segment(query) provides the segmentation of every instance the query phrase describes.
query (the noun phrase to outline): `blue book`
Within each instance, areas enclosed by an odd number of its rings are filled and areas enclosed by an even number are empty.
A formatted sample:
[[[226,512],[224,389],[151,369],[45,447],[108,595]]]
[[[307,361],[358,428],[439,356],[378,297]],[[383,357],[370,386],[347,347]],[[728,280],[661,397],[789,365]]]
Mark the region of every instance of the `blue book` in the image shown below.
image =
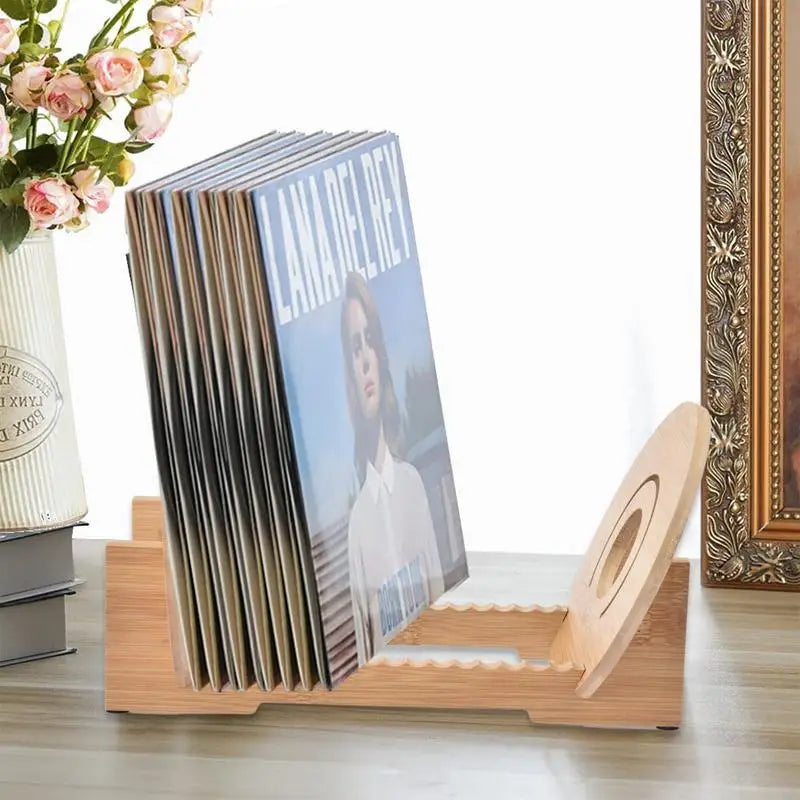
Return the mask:
[[[397,136],[387,133],[364,138],[315,160],[258,180],[244,189],[255,222],[270,336],[275,346],[275,368],[283,403],[279,413],[287,430],[282,455],[291,491],[299,499],[298,540],[309,612],[314,617],[320,673],[327,685],[334,686],[377,653],[428,606],[467,577],[467,566],[403,164]]]

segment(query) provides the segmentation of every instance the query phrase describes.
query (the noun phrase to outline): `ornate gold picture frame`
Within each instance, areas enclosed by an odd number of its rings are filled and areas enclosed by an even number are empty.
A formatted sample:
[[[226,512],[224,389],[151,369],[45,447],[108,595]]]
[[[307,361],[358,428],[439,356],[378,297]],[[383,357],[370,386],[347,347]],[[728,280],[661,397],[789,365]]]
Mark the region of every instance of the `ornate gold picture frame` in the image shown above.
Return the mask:
[[[800,249],[796,249],[800,227],[800,0],[703,0],[703,180],[702,378],[704,400],[712,416],[712,440],[702,496],[702,578],[707,585],[792,589],[800,591],[800,416],[800,303]],[[787,56],[787,37],[797,55]]]

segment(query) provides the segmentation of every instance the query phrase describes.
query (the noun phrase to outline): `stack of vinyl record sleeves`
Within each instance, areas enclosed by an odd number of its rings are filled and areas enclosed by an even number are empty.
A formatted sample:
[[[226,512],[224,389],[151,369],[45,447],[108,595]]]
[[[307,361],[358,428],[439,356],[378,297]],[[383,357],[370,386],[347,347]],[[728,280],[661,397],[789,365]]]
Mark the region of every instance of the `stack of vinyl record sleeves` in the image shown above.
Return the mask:
[[[399,143],[393,134],[274,132],[127,194],[131,278],[141,334],[164,507],[173,642],[177,668],[189,676],[194,687],[243,690],[255,684],[263,690],[331,688],[352,673],[442,593],[467,577],[466,561]]]

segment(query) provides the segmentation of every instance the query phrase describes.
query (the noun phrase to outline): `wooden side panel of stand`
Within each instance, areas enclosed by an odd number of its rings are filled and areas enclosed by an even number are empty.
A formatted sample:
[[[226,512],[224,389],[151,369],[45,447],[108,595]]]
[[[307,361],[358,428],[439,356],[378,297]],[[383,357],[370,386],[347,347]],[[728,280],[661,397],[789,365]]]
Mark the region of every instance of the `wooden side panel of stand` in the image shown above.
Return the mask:
[[[650,611],[614,673],[591,699],[579,699],[574,691],[582,672],[568,664],[562,667],[508,665],[371,662],[334,691],[288,692],[280,688],[267,694],[253,688],[244,693],[196,691],[178,685],[170,650],[162,544],[138,540],[108,544],[106,554],[106,710],[159,714],[250,714],[266,703],[348,706],[525,710],[534,722],[616,727],[680,726],[682,705],[686,615],[689,573],[688,561],[674,562]],[[428,610],[403,639],[411,644],[518,646],[537,655],[546,651],[563,616],[563,610],[516,609],[509,610],[446,607]]]
[[[164,542],[163,526],[163,505],[160,497],[135,497],[132,503],[131,527],[133,541]]]

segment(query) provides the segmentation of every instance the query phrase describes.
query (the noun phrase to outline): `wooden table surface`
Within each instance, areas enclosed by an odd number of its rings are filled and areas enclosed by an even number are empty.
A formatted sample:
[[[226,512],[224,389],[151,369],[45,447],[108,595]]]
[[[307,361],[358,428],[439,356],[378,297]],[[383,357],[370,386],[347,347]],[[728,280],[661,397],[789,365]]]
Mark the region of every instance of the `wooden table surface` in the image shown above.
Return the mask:
[[[147,800],[183,798],[313,798],[359,800],[454,798],[504,800],[508,798],[649,800],[800,798],[800,594],[699,588],[698,566],[694,564],[690,599],[684,728],[676,733],[590,730],[531,726],[524,714],[266,707],[253,717],[143,717],[103,712],[102,587],[102,542],[76,541],[77,572],[89,582],[69,604],[71,642],[80,649],[76,655],[0,670],[0,800]],[[563,603],[578,560],[572,557],[475,554],[470,559],[472,578],[452,595],[454,600]]]

